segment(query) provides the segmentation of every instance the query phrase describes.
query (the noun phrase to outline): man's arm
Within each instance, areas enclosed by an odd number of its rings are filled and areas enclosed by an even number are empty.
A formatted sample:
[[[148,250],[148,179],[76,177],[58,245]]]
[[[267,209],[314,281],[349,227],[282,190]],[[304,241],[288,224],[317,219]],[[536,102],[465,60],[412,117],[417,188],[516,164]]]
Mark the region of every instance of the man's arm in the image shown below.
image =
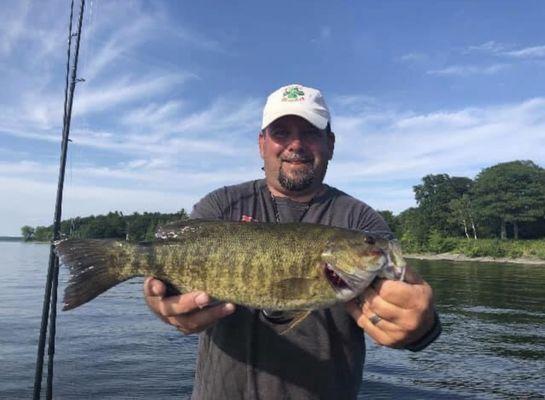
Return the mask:
[[[230,303],[214,304],[206,293],[202,292],[192,292],[179,295],[169,295],[167,286],[161,281],[152,277],[149,277],[145,280],[143,289],[146,302],[151,310],[164,322],[174,326],[179,330],[185,334],[197,333],[211,326],[220,319],[234,312],[235,306]],[[221,211],[214,198],[215,191],[196,204],[191,214],[191,218],[222,219]]]
[[[420,351],[433,342],[441,334],[441,325],[435,308],[432,288],[412,268],[407,267],[405,282],[380,279],[376,280],[374,284],[366,289],[361,300],[354,300],[347,303],[346,308],[359,326],[378,344],[396,348],[403,348],[413,351]],[[379,214],[370,209],[365,209],[364,213],[360,216],[359,229],[373,232],[390,232],[388,226]]]

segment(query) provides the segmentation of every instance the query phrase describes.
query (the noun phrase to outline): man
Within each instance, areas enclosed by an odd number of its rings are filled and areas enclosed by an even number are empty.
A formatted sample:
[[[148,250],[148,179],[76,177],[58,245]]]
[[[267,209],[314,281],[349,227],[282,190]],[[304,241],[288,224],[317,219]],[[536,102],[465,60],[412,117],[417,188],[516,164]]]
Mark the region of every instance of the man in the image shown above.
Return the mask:
[[[213,304],[206,293],[197,292],[167,297],[165,284],[149,277],[144,284],[146,300],[151,309],[163,320],[186,334],[201,332],[194,388],[193,399],[355,399],[360,385],[365,351],[364,330],[377,344],[416,351],[425,347],[439,335],[440,325],[434,309],[431,287],[408,268],[405,282],[380,280],[366,290],[361,298],[323,310],[314,311],[296,327],[281,335],[291,321],[290,315],[237,307],[232,304]],[[319,90],[297,85],[289,85],[276,91],[269,96],[263,112],[262,130],[259,135],[259,150],[264,163],[265,179],[222,188],[209,194],[196,204],[191,214],[192,218],[199,218],[281,223],[300,222],[318,223],[352,229],[389,232],[389,228],[381,217],[367,205],[323,183],[328,163],[333,157],[335,137],[330,128],[330,114]]]

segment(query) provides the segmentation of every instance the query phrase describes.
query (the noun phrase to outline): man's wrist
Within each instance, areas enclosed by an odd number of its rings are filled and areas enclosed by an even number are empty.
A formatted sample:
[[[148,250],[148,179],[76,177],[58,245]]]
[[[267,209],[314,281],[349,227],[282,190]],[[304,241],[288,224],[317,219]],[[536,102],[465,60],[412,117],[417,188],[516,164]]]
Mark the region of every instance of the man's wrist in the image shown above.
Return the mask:
[[[415,342],[404,346],[403,348],[413,352],[417,352],[422,350],[432,343],[438,338],[442,331],[441,324],[437,312],[434,312],[434,322],[431,329],[421,338]]]

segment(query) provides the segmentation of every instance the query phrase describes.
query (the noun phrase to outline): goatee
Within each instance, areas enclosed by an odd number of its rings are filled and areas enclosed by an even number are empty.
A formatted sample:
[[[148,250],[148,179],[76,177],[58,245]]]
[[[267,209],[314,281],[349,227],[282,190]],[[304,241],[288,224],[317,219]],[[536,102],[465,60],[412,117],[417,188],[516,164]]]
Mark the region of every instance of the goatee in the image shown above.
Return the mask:
[[[288,176],[284,171],[281,164],[279,171],[278,181],[282,187],[286,190],[294,192],[302,191],[309,188],[312,184],[314,182],[315,174],[314,168],[310,167],[306,167],[301,170],[293,172],[291,176]]]

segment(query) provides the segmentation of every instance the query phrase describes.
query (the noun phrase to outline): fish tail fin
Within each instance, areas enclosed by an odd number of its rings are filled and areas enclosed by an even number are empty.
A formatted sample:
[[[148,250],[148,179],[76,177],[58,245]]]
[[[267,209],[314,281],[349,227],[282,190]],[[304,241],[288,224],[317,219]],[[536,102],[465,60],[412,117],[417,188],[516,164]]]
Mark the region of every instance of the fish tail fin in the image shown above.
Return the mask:
[[[57,242],[55,246],[55,251],[61,263],[68,267],[70,276],[64,295],[64,305],[63,310],[70,310],[88,302],[117,284],[129,279],[144,274],[142,270],[134,262],[136,252],[146,251],[146,247],[114,240],[84,239],[68,239]]]

